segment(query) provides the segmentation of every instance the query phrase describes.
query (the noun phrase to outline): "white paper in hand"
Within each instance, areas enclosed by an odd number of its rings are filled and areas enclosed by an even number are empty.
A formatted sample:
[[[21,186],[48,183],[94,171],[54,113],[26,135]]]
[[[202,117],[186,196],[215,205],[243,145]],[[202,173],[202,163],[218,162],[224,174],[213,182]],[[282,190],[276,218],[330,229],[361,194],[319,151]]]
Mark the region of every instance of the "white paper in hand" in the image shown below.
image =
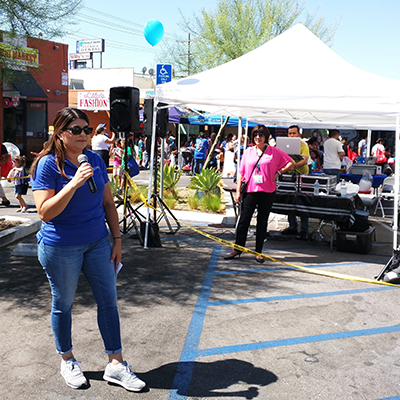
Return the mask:
[[[115,272],[116,276],[117,276],[123,266],[124,265],[120,262],[118,265],[118,266]]]

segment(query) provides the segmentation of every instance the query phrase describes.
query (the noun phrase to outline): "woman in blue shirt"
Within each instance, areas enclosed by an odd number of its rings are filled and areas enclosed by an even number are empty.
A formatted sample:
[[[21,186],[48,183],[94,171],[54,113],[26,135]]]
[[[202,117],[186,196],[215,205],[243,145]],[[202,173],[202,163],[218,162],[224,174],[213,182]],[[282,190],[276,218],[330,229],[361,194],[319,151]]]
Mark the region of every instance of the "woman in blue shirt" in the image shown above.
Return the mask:
[[[54,121],[54,132],[47,146],[33,163],[31,169],[33,194],[38,214],[43,222],[38,235],[38,256],[49,280],[52,296],[51,324],[57,351],[62,357],[61,374],[69,386],[76,388],[87,386],[87,381],[72,352],[71,325],[71,311],[80,272],[82,271],[89,283],[97,303],[98,325],[109,360],[103,378],[108,381],[119,384],[130,391],[139,391],[146,385],[130,369],[122,355],[116,287],[116,269],[121,260],[121,240],[118,217],[109,184],[106,167],[101,157],[93,152],[85,150],[89,137],[93,130],[85,113],[77,109],[67,107],[58,112]],[[98,190],[92,193],[87,182],[89,178],[93,178]],[[77,157],[83,153],[87,156],[88,162],[80,164]],[[109,241],[106,220],[113,237],[113,247]]]

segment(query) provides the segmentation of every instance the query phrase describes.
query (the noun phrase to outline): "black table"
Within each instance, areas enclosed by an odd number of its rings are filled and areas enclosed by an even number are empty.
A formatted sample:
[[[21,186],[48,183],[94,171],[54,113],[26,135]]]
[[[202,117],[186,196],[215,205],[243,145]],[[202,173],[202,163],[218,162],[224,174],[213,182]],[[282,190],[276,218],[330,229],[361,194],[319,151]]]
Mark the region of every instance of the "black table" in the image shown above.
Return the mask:
[[[288,193],[277,192],[271,211],[275,213],[290,215],[305,216],[322,220],[331,221],[340,226],[346,230],[354,223],[355,219],[356,210],[364,211],[365,206],[360,197],[356,195],[345,198],[334,195],[323,195],[315,196],[312,194]]]
[[[344,198],[334,195],[323,195],[315,196],[312,194],[277,192],[271,211],[277,214],[304,216],[311,218],[319,219],[321,222],[320,226],[325,222],[331,223],[332,227],[332,231],[330,241],[330,245],[331,251],[333,246],[333,234],[337,226],[346,231],[354,224],[357,212],[365,215],[365,206],[358,194]],[[223,188],[225,191],[230,192],[233,203],[235,207],[235,213],[237,219],[239,215],[235,202],[236,185],[230,185]]]

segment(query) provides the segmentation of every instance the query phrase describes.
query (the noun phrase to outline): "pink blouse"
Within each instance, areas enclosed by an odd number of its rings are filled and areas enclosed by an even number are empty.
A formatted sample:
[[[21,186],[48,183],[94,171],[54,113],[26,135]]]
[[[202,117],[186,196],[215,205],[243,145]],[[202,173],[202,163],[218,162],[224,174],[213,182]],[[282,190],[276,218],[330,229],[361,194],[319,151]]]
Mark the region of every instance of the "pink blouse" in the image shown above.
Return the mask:
[[[257,146],[249,147],[245,152],[240,163],[239,171],[242,177],[242,181],[249,181],[247,188],[247,192],[257,192],[261,191],[271,193],[276,190],[276,182],[272,182],[276,172],[292,160],[285,152],[273,146],[268,146],[253,173],[252,174],[253,168],[259,157],[257,153]]]

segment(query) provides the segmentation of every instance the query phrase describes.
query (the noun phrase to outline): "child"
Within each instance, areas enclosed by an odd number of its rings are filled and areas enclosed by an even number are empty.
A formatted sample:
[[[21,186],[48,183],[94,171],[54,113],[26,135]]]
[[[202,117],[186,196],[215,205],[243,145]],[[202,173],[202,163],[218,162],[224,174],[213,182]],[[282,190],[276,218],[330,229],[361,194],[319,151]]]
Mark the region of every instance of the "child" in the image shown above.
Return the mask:
[[[12,160],[13,166],[12,170],[9,173],[7,177],[8,181],[11,182],[11,178],[17,178],[14,179],[15,189],[15,198],[19,201],[20,207],[17,211],[18,212],[26,213],[28,207],[22,196],[27,194],[28,186],[28,178],[23,178],[23,177],[27,176],[25,170],[26,160],[26,156],[17,156]],[[23,179],[17,179],[22,177]]]
[[[113,150],[114,158],[114,162],[113,177],[117,180],[118,184],[118,188],[122,188],[122,167],[121,169],[122,162],[122,158],[124,154],[124,152],[121,146],[121,140],[120,138],[115,141],[115,147]]]

